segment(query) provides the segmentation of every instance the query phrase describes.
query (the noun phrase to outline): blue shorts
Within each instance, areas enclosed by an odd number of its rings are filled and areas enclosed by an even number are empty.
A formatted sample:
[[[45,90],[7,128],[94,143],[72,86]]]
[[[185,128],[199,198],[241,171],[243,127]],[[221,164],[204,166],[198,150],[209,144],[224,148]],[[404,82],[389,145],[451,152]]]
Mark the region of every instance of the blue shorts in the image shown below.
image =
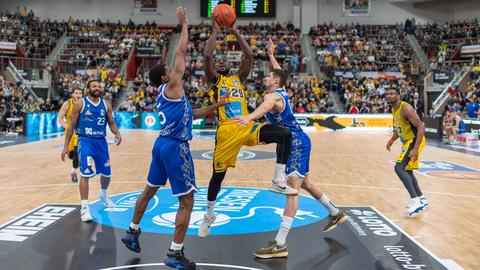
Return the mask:
[[[286,166],[286,172],[287,176],[295,176],[303,178],[309,173],[309,164],[311,148],[311,143],[310,139],[307,134],[303,132],[297,133],[292,132],[292,138],[290,154]]]
[[[107,177],[111,177],[111,171],[107,140],[105,138],[101,138],[79,137],[77,151],[78,151],[80,166],[80,172],[81,176],[86,177],[92,177],[98,174]],[[93,169],[93,165],[95,166],[95,170]]]
[[[152,152],[152,159],[147,180],[147,184],[152,187],[164,186],[168,178],[169,180],[173,196],[177,197],[180,196],[185,195],[193,191],[198,191],[195,183],[194,166],[193,160],[190,151],[188,142],[162,137],[158,137],[155,142]]]

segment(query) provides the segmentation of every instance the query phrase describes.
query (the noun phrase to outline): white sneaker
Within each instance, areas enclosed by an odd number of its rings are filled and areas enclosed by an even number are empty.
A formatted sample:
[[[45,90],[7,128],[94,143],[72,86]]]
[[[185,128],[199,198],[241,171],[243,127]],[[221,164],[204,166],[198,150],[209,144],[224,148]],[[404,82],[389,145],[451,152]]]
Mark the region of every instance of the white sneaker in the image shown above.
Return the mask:
[[[92,221],[92,217],[90,213],[89,206],[85,206],[87,207],[82,207],[80,211],[81,216],[81,220],[84,222],[88,222]]]
[[[414,217],[425,209],[425,205],[420,202],[420,200],[412,204],[405,213],[404,213],[406,217]]]
[[[207,213],[204,214],[204,217],[202,222],[199,228],[198,233],[198,237],[201,238],[206,238],[208,235],[210,230],[211,224],[213,224],[216,218],[216,215],[214,214],[212,215],[207,212]]]
[[[424,206],[424,209],[428,208],[429,204],[428,200],[424,197],[422,197],[421,196],[420,201]]]
[[[110,208],[110,207],[114,207],[115,205],[111,200],[107,194],[103,195],[101,194],[103,193],[99,193],[98,197],[100,201],[102,201],[105,207]]]
[[[298,190],[292,188],[285,184],[285,186],[283,187],[274,182],[272,182],[269,188],[269,191],[281,194],[288,195],[296,195],[298,194]]]

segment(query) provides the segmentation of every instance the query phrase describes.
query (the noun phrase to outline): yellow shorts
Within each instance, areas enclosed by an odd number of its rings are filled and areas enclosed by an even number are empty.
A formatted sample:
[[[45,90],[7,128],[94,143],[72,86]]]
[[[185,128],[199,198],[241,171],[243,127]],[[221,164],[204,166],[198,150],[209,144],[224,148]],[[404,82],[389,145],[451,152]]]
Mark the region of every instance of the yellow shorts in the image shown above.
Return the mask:
[[[74,133],[71,138],[69,143],[68,148],[69,152],[73,151],[76,146],[78,145],[78,135],[77,135]]]
[[[413,148],[414,146],[414,139],[410,139],[412,140],[404,141],[402,145],[401,152],[397,159],[397,163],[401,163],[404,159],[405,158],[409,158],[408,156]],[[418,158],[414,161],[410,160],[405,168],[405,170],[415,170],[419,169],[420,159],[420,155],[425,145],[426,141],[425,137],[423,137],[419,147],[418,156]]]
[[[241,147],[245,145],[250,146],[259,145],[259,132],[264,123],[254,122],[250,122],[248,125],[240,126],[234,123],[219,126],[216,133],[216,143],[214,153],[213,163],[215,172],[223,172],[229,167],[235,167],[237,157],[240,151]]]

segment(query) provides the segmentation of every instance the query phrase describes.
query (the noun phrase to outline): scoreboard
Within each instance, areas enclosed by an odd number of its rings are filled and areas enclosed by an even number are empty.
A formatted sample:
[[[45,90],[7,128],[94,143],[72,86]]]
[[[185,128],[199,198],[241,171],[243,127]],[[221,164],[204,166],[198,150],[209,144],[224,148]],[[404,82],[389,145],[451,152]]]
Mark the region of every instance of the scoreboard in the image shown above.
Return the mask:
[[[211,17],[212,10],[219,4],[225,3],[235,8],[235,12],[237,17],[276,17],[276,11],[275,0],[201,0],[201,17]]]

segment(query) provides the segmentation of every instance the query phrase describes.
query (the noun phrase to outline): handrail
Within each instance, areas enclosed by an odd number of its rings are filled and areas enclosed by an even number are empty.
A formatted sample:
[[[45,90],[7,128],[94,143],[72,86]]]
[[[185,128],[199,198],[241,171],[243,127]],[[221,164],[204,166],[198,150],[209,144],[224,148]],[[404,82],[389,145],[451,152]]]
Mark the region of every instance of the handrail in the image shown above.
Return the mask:
[[[9,62],[9,66],[12,71],[13,74],[16,78],[16,80],[21,82],[23,87],[28,90],[34,99],[37,103],[39,100],[38,96],[35,93],[29,86],[24,83],[25,81],[25,79],[23,77],[12,62],[10,60]]]
[[[432,104],[432,107],[434,111],[434,113],[437,113],[440,109],[442,105],[450,96],[450,94],[448,91],[448,89],[461,80],[470,69],[470,67],[468,66],[464,66],[455,76],[451,82],[446,86],[442,92]]]

